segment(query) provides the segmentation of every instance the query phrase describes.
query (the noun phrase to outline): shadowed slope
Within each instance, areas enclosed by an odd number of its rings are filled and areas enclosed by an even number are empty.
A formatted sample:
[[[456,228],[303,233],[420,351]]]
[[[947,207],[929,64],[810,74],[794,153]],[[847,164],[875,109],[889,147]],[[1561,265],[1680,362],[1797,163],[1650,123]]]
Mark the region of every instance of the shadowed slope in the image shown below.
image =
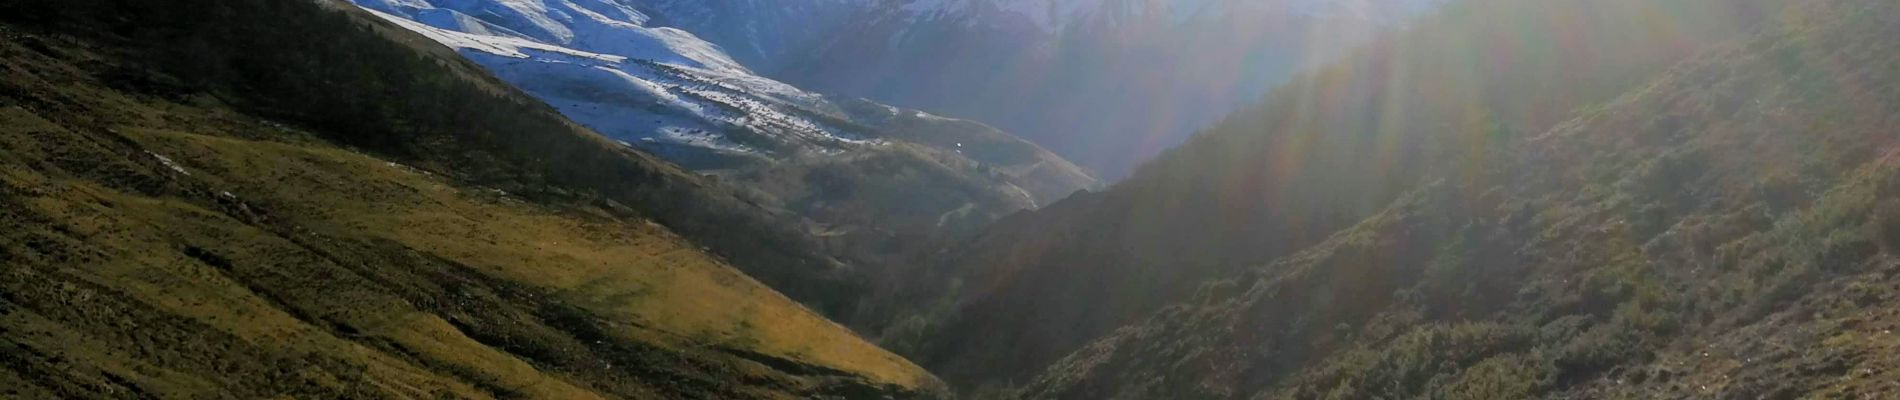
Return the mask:
[[[963,281],[959,292],[949,294],[959,309],[940,326],[925,329],[925,342],[910,354],[949,379],[966,383],[1016,379],[1116,327],[1135,322],[1163,305],[1188,297],[1200,283],[1294,253],[1374,214],[1433,174],[1481,165],[1466,166],[1451,157],[1549,128],[1578,108],[1608,100],[1707,45],[1743,31],[1760,14],[1753,2],[1716,0],[1666,3],[1624,1],[1555,3],[1501,0],[1457,2],[1405,32],[1380,40],[1342,62],[1280,87],[1259,106],[1238,114],[1142,168],[1132,178],[1103,193],[1083,196],[1003,221],[981,236],[953,249],[937,275]],[[971,358],[974,349],[998,349]]]
[[[1310,247],[1232,279],[1201,286],[1195,297],[1111,334],[1056,363],[1020,394],[1027,398],[1614,398],[1721,398],[1868,397],[1891,391],[1897,363],[1891,329],[1897,325],[1891,205],[1900,177],[1892,128],[1900,111],[1900,48],[1893,44],[1900,8],[1883,1],[1821,0],[1799,2],[1767,19],[1755,34],[1739,35],[1610,102],[1545,131],[1458,154],[1431,175],[1432,183],[1409,191],[1374,215]]]
[[[331,5],[296,1],[79,2],[0,2],[0,165],[0,220],[11,228],[0,234],[0,366],[0,387],[26,398],[164,397],[531,398],[755,398],[926,396],[936,384],[928,374],[743,274],[673,229],[728,235],[760,234],[729,251],[761,268],[802,259],[774,251],[768,217],[661,162],[603,142],[427,42]],[[746,238],[714,236],[707,243],[736,245]]]

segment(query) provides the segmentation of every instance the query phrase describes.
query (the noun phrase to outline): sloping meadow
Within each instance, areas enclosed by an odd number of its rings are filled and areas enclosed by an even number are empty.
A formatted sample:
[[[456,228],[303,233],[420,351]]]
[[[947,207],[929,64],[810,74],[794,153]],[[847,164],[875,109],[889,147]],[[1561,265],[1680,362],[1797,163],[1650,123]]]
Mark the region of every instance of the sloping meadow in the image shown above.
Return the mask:
[[[331,3],[262,1],[153,3],[90,1],[53,4],[0,1],[0,76],[0,219],[10,228],[0,234],[0,360],[0,387],[24,398],[105,398],[129,394],[161,397],[782,398],[926,395],[937,385],[929,374],[753,279],[725,260],[773,260],[790,275],[800,260],[825,261],[773,242],[768,218],[672,167],[594,137],[425,41]],[[756,236],[698,241],[674,232],[714,233]]]

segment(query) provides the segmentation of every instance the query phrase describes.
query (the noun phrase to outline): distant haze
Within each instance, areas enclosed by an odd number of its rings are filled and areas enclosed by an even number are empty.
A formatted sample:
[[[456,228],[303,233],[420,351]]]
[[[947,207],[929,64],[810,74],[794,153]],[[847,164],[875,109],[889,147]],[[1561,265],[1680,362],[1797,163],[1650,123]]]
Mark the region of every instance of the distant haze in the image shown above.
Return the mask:
[[[680,26],[724,47],[737,59],[763,74],[809,90],[874,100],[988,123],[1038,143],[1109,180],[1123,177],[1138,164],[1263,94],[1266,90],[1304,67],[1348,51],[1370,34],[1438,4],[1436,0],[1054,0],[1045,2],[990,0],[817,0],[787,4],[741,0],[646,0],[658,24]]]

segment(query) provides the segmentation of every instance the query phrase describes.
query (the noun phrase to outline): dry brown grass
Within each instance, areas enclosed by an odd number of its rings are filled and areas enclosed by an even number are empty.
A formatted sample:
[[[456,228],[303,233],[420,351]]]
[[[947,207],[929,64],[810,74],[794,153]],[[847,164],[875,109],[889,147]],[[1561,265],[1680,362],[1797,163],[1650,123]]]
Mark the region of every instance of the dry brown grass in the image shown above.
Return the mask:
[[[850,334],[848,330],[827,320],[708,255],[658,225],[642,221],[597,220],[588,216],[559,213],[496,193],[461,188],[405,167],[347,151],[170,132],[145,130],[133,135],[153,150],[242,192],[241,197],[275,205],[297,225],[328,234],[377,236],[460,263],[496,277],[552,290],[567,301],[645,329],[625,331],[632,338],[661,341],[677,346],[720,345],[771,354],[871,376],[880,380],[914,387],[928,379],[922,370]],[[423,318],[424,326],[445,325],[438,319]]]

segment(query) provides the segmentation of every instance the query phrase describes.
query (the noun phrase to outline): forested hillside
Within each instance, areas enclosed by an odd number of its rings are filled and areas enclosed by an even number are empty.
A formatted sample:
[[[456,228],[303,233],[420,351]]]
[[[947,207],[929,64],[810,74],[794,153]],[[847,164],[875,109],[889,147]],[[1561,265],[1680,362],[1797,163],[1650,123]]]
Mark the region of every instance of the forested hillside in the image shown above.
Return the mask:
[[[1751,30],[1774,5],[1767,2],[1716,0],[1659,3],[1642,1],[1542,2],[1507,0],[1473,0],[1453,4],[1409,30],[1378,41],[1349,58],[1276,89],[1266,100],[1143,167],[1130,179],[1102,193],[1082,196],[1000,222],[976,239],[944,251],[943,261],[916,281],[941,287],[916,289],[918,309],[935,310],[932,316],[893,323],[891,345],[950,380],[969,385],[1025,380],[1038,369],[1117,327],[1139,322],[1163,306],[1190,297],[1206,280],[1229,278],[1249,268],[1296,254],[1383,210],[1406,193],[1443,176],[1491,164],[1479,156],[1550,129],[1579,110],[1607,102],[1642,85],[1699,50],[1717,46]]]
[[[1753,32],[1723,43],[1601,105],[1580,109],[1574,117],[1541,133],[1497,138],[1496,144],[1450,157],[1460,168],[1443,169],[1372,216],[1312,247],[1200,289],[1194,297],[1097,341],[1051,367],[1021,394],[1029,398],[1831,398],[1877,398],[1893,394],[1900,365],[1893,328],[1900,326],[1896,198],[1899,194],[1900,50],[1900,4],[1862,0],[1810,0],[1775,11]]]
[[[711,183],[594,135],[485,74],[446,49],[340,3],[266,0],[54,1],[0,1],[0,211],[0,330],[0,389],[8,398],[719,398],[907,397],[931,395],[938,385],[930,375],[748,276],[747,272],[820,306],[846,308],[857,290],[836,262],[816,252],[802,233]]]

